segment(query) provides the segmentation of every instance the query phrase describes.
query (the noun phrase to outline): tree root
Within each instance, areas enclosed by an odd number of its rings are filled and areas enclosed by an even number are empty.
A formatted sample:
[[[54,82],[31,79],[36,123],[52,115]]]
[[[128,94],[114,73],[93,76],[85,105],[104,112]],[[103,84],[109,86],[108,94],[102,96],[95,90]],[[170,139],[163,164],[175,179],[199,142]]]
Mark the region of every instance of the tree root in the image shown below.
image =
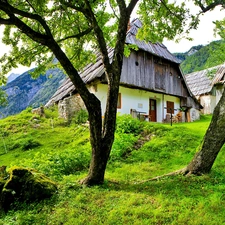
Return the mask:
[[[185,168],[175,171],[159,176],[154,177],[147,180],[146,180],[139,182],[135,183],[138,184],[142,184],[147,182],[159,180],[165,177],[174,176],[180,174],[185,175],[189,175],[189,172],[186,167]]]

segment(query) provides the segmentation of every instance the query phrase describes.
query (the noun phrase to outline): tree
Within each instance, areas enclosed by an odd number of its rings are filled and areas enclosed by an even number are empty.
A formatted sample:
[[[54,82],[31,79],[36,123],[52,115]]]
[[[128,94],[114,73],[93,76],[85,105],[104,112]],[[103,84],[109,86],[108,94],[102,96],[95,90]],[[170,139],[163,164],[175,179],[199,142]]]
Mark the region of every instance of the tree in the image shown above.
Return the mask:
[[[138,0],[131,0],[127,6],[124,0],[111,1],[116,8],[120,16],[115,23],[117,33],[114,42],[114,56],[111,64],[108,56],[107,47],[110,37],[110,33],[114,27],[106,24],[109,19],[113,19],[116,17],[106,12],[106,6],[105,1],[100,0],[96,1],[66,1],[62,0],[58,1],[10,1],[0,0],[0,23],[5,25],[3,42],[12,46],[12,52],[8,55],[3,56],[7,61],[2,68],[3,74],[18,63],[29,65],[34,60],[39,66],[37,71],[46,67],[55,56],[57,58],[62,67],[70,78],[84,102],[89,113],[90,129],[90,140],[92,148],[92,157],[88,175],[83,181],[84,184],[90,185],[99,184],[104,181],[104,175],[107,162],[114,139],[118,93],[124,46],[126,35],[127,25],[131,14]],[[94,49],[97,45],[102,55],[103,61],[108,82],[108,97],[106,109],[104,117],[104,122],[102,125],[102,117],[100,101],[92,94],[88,90],[78,73],[79,65],[83,65],[91,51],[84,47],[87,43],[91,43]],[[53,54],[51,57],[47,54],[50,50]],[[2,57],[1,62],[4,62]]]
[[[219,102],[215,108],[211,122],[201,143],[197,152],[192,160],[189,164],[184,170],[183,173],[186,174],[194,174],[199,175],[207,173],[209,173],[220,150],[225,142],[225,137],[224,133],[225,127],[225,92],[223,92],[222,96]]]
[[[92,156],[88,174],[82,183],[88,185],[101,184],[104,180],[104,176],[107,163],[114,139],[118,94],[123,55],[128,22],[131,14],[139,0],[111,0],[107,1],[99,0],[30,0],[0,0],[0,25],[5,25],[4,36],[2,40],[5,44],[10,45],[12,50],[3,56],[0,60],[2,72],[0,78],[14,67],[20,64],[28,66],[34,61],[37,66],[34,75],[39,74],[41,70],[45,70],[51,63],[55,57],[72,81],[85,104],[89,114],[90,128],[90,140],[92,148]],[[162,41],[164,36],[172,40],[177,34],[181,36],[185,31],[188,24],[188,30],[197,27],[199,21],[198,16],[191,16],[189,9],[185,9],[185,4],[183,1],[179,6],[174,3],[168,3],[168,0],[141,0],[139,6],[139,13],[143,23],[143,28],[139,36],[148,40],[156,41],[157,40]],[[95,57],[92,52],[97,48],[101,53],[108,85],[107,102],[103,123],[100,101],[95,95],[91,94],[80,77],[78,71],[87,63]],[[114,47],[114,54],[111,62],[109,58],[107,50],[108,46]],[[200,1],[195,0],[195,3],[203,7]],[[217,5],[221,5],[220,1],[217,0]],[[206,1],[210,5],[212,1]]]
[[[197,152],[192,160],[188,165],[183,171],[184,174],[194,174],[199,175],[209,173],[215,161],[217,156],[225,142],[224,129],[225,131],[225,91],[223,91],[221,98],[214,110],[212,120],[200,145]],[[205,1],[197,0],[195,2],[201,9],[203,14],[207,12],[207,11],[212,10],[219,5],[225,9],[225,1],[223,0],[207,1],[208,4],[205,3]],[[215,30],[220,34],[221,38],[225,39],[224,27],[225,29],[225,18],[224,20],[215,22],[216,25]]]
[[[0,87],[0,106],[4,107],[7,106],[8,102],[7,99],[7,95],[5,91],[3,91]]]

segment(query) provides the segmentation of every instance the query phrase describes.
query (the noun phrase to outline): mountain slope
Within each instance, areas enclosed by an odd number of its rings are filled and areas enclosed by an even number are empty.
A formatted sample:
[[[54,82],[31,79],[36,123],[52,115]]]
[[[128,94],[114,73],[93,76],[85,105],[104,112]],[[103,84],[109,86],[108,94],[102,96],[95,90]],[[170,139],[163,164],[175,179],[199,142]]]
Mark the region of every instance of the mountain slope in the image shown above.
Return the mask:
[[[16,78],[20,76],[20,74],[11,73],[7,78],[7,83],[9,83],[16,79]]]
[[[192,47],[188,52],[182,53],[174,53],[174,55],[184,62],[181,63],[181,68],[184,73],[185,74],[186,74],[197,71],[216,66],[223,63],[225,60],[225,41],[221,40],[220,41],[216,41],[212,42],[208,45],[204,46],[200,45]]]
[[[65,74],[61,70],[57,69],[52,69],[47,71],[45,75],[40,75],[37,79],[33,79],[29,73],[29,71],[25,72],[14,80],[9,83],[1,88],[7,93],[8,97],[8,105],[5,107],[0,107],[1,116],[0,117],[4,117],[18,113],[27,108],[28,106],[37,107],[45,104],[48,100],[55,92],[61,83],[61,81],[65,78]]]

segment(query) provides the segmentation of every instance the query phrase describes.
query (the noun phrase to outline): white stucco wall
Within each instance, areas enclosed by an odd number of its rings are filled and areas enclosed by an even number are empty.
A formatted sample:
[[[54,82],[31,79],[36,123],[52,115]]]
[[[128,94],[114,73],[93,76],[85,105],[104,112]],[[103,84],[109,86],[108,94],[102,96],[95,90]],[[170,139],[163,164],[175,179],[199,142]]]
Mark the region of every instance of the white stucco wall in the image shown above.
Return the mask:
[[[216,100],[216,96],[208,95],[204,95],[200,97],[200,103],[203,107],[204,108],[200,111],[204,114],[212,114],[217,103]]]
[[[173,116],[174,116],[179,112],[180,106],[180,100],[178,97],[157,93],[134,89],[122,87],[120,87],[119,92],[121,95],[121,108],[116,110],[118,113],[125,114],[130,114],[132,109],[147,115],[149,114],[149,103],[150,99],[156,100],[156,109],[157,113],[156,118],[157,122],[163,122],[167,114],[168,114],[170,121],[170,116],[167,112],[166,105],[167,107],[167,101],[173,102],[175,110]],[[62,118],[68,119],[72,117],[76,111],[81,108],[85,108],[84,103],[78,95],[73,95],[59,102],[59,113]],[[97,84],[95,85],[87,87],[92,93],[96,95],[101,102],[102,112],[103,117],[106,107],[107,91],[107,85],[101,84]],[[189,111],[190,121],[195,121],[193,120],[199,119],[199,111],[194,109],[191,111]],[[185,121],[184,117],[182,121]],[[168,123],[168,116],[167,121]],[[148,117],[145,118],[148,119]]]
[[[157,122],[162,122],[166,115],[166,101],[170,101],[175,103],[174,104],[175,109],[179,109],[180,107],[180,99],[177,97],[162,94],[144,91],[145,90],[140,90],[122,87],[120,87],[119,92],[120,94],[121,92],[121,108],[116,111],[122,114],[130,114],[130,110],[132,109],[149,114],[149,99],[155,99],[157,103]],[[101,101],[103,114],[104,114],[105,109],[106,105],[106,101],[107,85],[102,84],[98,84],[95,94],[99,99]],[[179,110],[175,110],[174,115],[176,115],[177,114]]]

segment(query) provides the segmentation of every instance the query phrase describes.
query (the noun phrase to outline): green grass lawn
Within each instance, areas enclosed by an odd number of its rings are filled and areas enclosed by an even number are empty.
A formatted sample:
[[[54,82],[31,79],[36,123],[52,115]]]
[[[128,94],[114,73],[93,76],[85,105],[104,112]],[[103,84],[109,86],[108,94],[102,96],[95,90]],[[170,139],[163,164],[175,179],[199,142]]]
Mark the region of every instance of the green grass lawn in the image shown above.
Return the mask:
[[[145,181],[151,178],[180,169],[187,165],[194,155],[198,146],[201,141],[210,122],[211,116],[205,116],[199,121],[191,123],[173,124],[172,128],[169,124],[147,123],[132,119],[128,116],[118,117],[116,137],[106,171],[105,182],[102,186],[88,188],[79,185],[78,181],[87,175],[91,151],[88,127],[73,122],[69,125],[58,118],[54,110],[46,110],[46,118],[34,118],[29,109],[16,116],[10,117],[0,121],[1,136],[0,149],[0,165],[5,165],[9,167],[15,165],[34,168],[45,174],[58,183],[59,191],[52,198],[38,203],[26,204],[21,204],[19,209],[10,211],[0,220],[0,224],[29,225],[90,224],[97,225],[102,224],[109,225],[130,224],[134,225],[153,224],[188,224],[192,225],[207,224],[225,224],[225,175],[223,150],[222,149],[210,174],[199,177],[193,176],[185,177],[180,175],[168,177],[155,181]]]

